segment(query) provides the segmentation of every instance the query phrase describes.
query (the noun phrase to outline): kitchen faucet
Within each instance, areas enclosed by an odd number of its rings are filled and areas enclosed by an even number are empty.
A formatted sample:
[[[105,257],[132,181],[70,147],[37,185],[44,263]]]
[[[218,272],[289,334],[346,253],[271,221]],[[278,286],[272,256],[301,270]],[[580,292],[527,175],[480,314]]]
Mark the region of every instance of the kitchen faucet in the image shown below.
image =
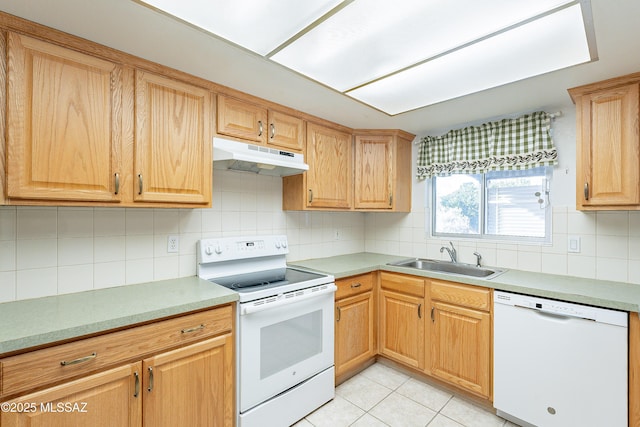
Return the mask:
[[[455,248],[452,242],[450,241],[449,243],[451,247],[451,249],[447,248],[449,247],[444,246],[440,248],[440,253],[441,253],[445,250],[447,251],[451,259],[451,262],[456,263],[457,263],[457,253]]]

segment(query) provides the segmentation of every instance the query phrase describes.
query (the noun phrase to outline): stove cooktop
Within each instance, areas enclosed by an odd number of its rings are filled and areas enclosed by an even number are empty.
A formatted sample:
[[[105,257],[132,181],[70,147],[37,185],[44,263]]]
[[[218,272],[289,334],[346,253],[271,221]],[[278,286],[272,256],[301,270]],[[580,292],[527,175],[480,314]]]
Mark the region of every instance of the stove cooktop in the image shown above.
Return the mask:
[[[251,293],[260,292],[288,285],[299,285],[304,288],[304,282],[314,281],[312,280],[327,278],[326,275],[295,269],[287,267],[287,268],[254,272],[234,275],[232,276],[208,279],[212,282],[234,290],[239,293]]]

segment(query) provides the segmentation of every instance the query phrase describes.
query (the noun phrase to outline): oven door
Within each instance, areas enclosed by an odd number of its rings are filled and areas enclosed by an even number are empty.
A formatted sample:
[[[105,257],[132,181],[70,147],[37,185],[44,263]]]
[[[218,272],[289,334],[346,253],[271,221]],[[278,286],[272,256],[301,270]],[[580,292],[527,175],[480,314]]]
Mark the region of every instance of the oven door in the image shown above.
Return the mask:
[[[334,301],[335,285],[331,284],[323,289],[303,297],[287,300],[282,295],[259,307],[255,305],[240,304],[239,317],[239,380],[240,412],[242,413],[334,365]]]

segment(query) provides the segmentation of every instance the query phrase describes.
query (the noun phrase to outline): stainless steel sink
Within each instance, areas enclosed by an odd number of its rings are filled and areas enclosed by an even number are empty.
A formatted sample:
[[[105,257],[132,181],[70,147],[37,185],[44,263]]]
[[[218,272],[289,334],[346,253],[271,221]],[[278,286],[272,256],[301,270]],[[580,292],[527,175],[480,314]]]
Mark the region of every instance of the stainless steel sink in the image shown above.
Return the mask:
[[[478,267],[471,264],[459,263],[455,263],[448,261],[443,261],[431,259],[423,259],[413,258],[386,264],[388,265],[411,268],[428,271],[439,272],[457,275],[476,277],[487,279],[491,279],[504,272],[504,270],[486,267]]]

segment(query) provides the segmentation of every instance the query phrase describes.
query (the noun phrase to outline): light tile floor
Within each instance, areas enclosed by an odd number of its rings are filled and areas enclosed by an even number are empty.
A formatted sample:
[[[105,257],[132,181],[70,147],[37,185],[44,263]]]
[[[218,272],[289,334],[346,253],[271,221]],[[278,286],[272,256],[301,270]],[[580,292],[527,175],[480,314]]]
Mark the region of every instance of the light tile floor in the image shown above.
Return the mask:
[[[505,420],[488,411],[449,393],[418,380],[385,365],[376,363],[337,387],[335,398],[294,425],[294,427],[386,427],[515,427],[515,424]]]

